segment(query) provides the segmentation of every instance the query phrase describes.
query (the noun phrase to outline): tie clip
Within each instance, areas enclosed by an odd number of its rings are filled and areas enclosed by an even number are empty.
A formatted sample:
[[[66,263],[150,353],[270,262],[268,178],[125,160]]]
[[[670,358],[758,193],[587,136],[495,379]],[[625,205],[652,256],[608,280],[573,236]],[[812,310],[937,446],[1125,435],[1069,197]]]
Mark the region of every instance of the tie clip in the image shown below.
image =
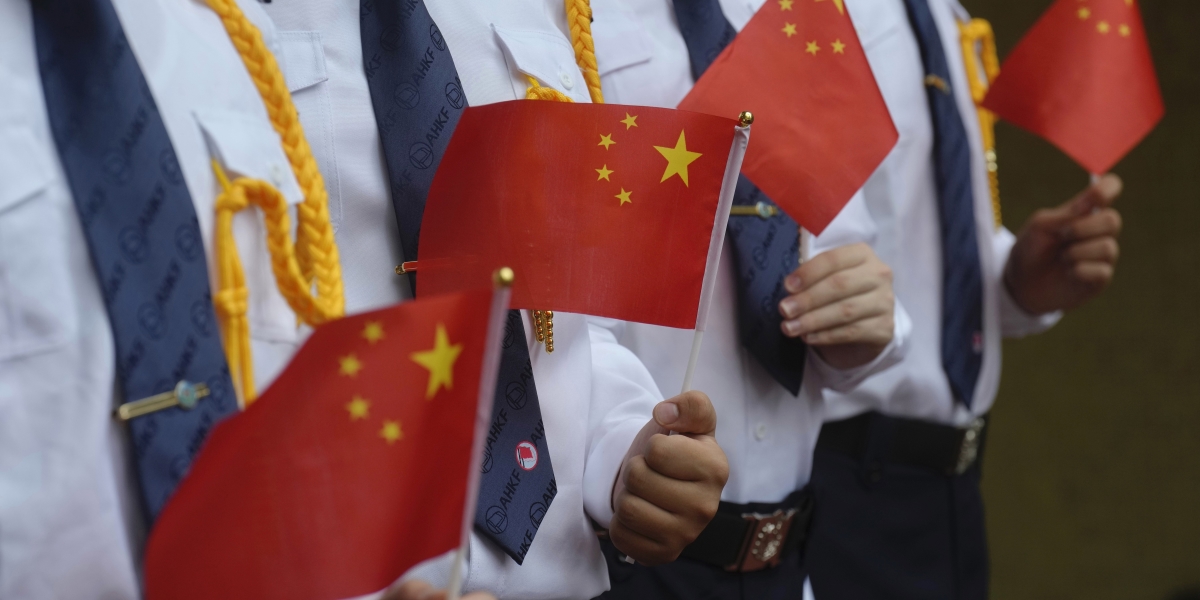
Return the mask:
[[[740,205],[731,207],[730,216],[757,216],[765,220],[779,214],[778,208],[773,205],[761,201],[752,206]]]
[[[123,422],[155,412],[178,406],[188,410],[195,407],[199,399],[209,396],[209,390],[207,385],[203,383],[194,384],[185,380],[178,383],[173,390],[121,405],[115,411],[116,417]]]
[[[945,94],[950,94],[951,91],[949,83],[941,77],[937,75],[927,75],[924,80],[924,84],[928,87],[933,87]]]

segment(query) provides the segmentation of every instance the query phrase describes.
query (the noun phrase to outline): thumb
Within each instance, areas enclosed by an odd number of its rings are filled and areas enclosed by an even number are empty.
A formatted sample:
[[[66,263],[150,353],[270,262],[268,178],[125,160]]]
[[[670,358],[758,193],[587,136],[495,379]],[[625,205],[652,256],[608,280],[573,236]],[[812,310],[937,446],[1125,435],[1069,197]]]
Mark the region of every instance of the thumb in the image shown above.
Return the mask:
[[[682,433],[709,435],[714,435],[718,417],[709,398],[703,392],[695,391],[689,391],[660,403],[655,408],[653,412],[655,421],[661,426],[671,431]]]
[[[1036,228],[1057,233],[1076,219],[1090,213],[1094,210],[1111,206],[1122,191],[1123,183],[1119,177],[1114,174],[1107,174],[1072,198],[1058,207],[1037,211],[1030,220],[1030,225]]]

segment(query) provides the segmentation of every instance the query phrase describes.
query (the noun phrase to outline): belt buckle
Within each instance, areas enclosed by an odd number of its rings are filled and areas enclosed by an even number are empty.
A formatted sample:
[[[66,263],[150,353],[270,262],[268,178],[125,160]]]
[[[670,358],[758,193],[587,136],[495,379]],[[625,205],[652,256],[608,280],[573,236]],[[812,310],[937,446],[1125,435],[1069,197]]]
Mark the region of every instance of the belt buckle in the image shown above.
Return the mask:
[[[781,509],[769,514],[749,513],[741,516],[752,525],[743,549],[741,560],[731,570],[737,572],[750,572],[777,566],[782,558],[784,544],[798,510],[794,508],[786,510]]]
[[[962,475],[973,465],[978,456],[979,447],[985,422],[982,418],[977,418],[964,430],[963,437],[954,471],[954,475]]]

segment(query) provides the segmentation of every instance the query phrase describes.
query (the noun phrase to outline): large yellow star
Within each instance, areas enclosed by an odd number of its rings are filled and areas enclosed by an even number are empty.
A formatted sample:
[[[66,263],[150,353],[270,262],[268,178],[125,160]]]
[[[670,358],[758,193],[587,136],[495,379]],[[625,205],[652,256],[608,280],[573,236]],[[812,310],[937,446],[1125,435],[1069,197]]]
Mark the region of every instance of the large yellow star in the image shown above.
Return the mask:
[[[790,23],[785,22],[785,25],[782,30],[786,35],[789,38],[796,35],[796,24]]]
[[[602,179],[607,181],[611,181],[610,176],[614,171],[607,169],[606,163],[603,167],[599,169],[595,169],[599,176],[598,177],[597,181]]]
[[[360,396],[355,395],[350,402],[344,406],[349,413],[351,421],[363,419],[369,417],[369,412],[370,402]]]
[[[601,135],[601,140],[598,145],[603,146],[607,149],[616,142],[611,139],[611,134],[607,135]]]
[[[844,52],[846,45],[837,38],[832,44],[833,52],[839,54],[844,54]]]
[[[614,196],[622,201],[618,205],[622,205],[626,203],[631,203],[631,199],[630,197],[632,193],[631,191],[625,191],[623,187],[621,189],[621,193]]]
[[[638,118],[636,115],[632,116],[628,113],[626,113],[626,118],[620,121],[621,123],[626,124],[627,130],[633,127],[637,127],[636,119]]]
[[[840,14],[845,14],[844,4],[844,0],[833,0],[834,3],[838,10]],[[814,0],[817,2],[820,2],[824,0]]]
[[[815,41],[807,42],[805,52],[812,54],[814,56],[816,56],[820,49],[818,43]]]
[[[689,186],[688,166],[703,154],[689,151],[686,147],[685,133],[682,129],[675,148],[655,146],[655,149],[669,162],[659,183],[664,182],[674,175],[678,175],[685,185]]]
[[[439,322],[436,330],[434,348],[427,351],[415,352],[410,355],[411,359],[430,371],[426,393],[427,400],[433,398],[440,388],[453,389],[453,366],[463,349],[462,344],[450,345],[444,324]]]
[[[403,439],[403,433],[400,422],[398,421],[385,420],[379,434],[389,445],[393,444],[397,441]]]
[[[355,377],[359,371],[361,371],[363,367],[361,363],[353,353],[339,359],[340,367],[340,374]]]
[[[791,11],[794,0],[778,0],[781,10],[786,10]]]
[[[362,333],[362,337],[372,344],[377,342],[384,338],[384,333],[382,323],[377,321],[371,321],[366,324]]]

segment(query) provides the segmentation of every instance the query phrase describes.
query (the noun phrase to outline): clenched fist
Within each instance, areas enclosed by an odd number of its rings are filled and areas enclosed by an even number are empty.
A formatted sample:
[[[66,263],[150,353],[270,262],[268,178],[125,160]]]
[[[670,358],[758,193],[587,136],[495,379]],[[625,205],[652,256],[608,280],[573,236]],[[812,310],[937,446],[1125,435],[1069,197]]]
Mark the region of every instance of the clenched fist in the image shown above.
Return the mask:
[[[717,420],[714,407],[706,394],[692,390],[663,402],[654,407],[654,415],[631,444],[613,489],[613,505],[615,512],[609,531],[611,541],[619,551],[648,566],[674,561],[686,546],[695,540],[715,515],[729,473],[728,460],[714,438]]]

